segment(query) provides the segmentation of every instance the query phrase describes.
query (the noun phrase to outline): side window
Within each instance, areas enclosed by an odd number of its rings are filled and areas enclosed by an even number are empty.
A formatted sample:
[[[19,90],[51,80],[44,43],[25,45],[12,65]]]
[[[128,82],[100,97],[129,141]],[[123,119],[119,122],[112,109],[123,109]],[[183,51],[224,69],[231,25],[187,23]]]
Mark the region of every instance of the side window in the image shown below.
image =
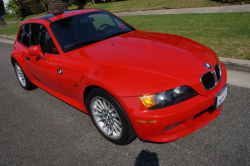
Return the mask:
[[[50,35],[48,31],[46,31],[46,43],[47,51],[45,52],[52,54],[59,54],[59,53]]]
[[[29,35],[30,37],[29,30],[29,24],[24,24],[21,28],[19,33],[18,40],[19,42],[28,47],[29,47]]]
[[[40,24],[31,24],[31,28],[30,35],[31,33],[31,38],[30,42],[31,44],[30,46],[36,45],[40,45],[42,50],[44,53],[57,54],[59,53],[49,33],[45,27],[46,26],[44,26]]]
[[[30,40],[31,38],[30,42],[30,46],[36,45],[40,45],[43,52],[46,52],[45,34],[45,32],[46,28],[42,25],[40,24],[31,24],[30,29],[30,36],[31,36]]]

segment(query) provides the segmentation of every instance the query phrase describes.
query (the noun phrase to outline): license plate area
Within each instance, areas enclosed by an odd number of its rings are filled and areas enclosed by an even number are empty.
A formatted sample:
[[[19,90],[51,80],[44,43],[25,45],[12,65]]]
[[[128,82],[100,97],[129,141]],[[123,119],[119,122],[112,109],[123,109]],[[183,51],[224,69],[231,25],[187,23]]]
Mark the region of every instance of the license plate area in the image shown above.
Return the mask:
[[[215,110],[216,110],[222,105],[225,100],[227,96],[228,84],[226,84],[222,90],[217,94],[216,93],[214,106]]]

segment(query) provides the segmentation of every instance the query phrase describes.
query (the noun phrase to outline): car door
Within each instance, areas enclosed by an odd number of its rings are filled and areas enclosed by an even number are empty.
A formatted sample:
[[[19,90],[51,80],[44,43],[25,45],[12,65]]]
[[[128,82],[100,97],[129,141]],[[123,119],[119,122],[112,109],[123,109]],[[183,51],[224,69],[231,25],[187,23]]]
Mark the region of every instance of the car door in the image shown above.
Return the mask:
[[[49,33],[45,27],[46,26],[44,26],[40,24],[31,23],[29,29],[29,36],[30,34],[29,40],[29,46],[38,45],[40,45],[44,55],[46,56],[46,59],[43,59],[39,56],[32,56],[27,53],[29,52],[26,52],[26,65],[29,70],[37,80],[38,81],[44,85],[59,92],[65,93],[64,92],[59,82],[57,68],[58,62],[60,58],[59,53]]]

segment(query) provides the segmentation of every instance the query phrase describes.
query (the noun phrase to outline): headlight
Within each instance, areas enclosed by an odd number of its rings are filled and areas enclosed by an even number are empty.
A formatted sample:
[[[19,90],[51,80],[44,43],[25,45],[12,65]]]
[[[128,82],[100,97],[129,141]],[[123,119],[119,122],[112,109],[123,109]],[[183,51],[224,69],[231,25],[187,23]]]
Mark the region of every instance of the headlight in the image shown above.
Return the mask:
[[[166,91],[159,93],[147,95],[139,96],[140,99],[144,105],[146,107],[151,110],[158,109],[170,106],[181,102],[189,99],[199,94],[190,87],[186,86],[180,86],[182,87],[177,87],[177,88]]]

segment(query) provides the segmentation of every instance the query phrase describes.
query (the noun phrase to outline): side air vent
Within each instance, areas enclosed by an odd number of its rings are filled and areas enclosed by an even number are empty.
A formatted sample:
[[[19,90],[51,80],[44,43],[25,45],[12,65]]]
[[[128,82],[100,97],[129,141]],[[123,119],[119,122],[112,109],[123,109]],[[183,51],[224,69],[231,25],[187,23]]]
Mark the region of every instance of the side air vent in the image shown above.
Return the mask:
[[[210,71],[206,73],[201,76],[201,82],[203,86],[207,91],[212,89],[216,86],[216,82],[214,74]]]
[[[219,83],[221,79],[221,69],[219,65],[217,63],[214,67],[214,70],[216,74],[217,80]]]

